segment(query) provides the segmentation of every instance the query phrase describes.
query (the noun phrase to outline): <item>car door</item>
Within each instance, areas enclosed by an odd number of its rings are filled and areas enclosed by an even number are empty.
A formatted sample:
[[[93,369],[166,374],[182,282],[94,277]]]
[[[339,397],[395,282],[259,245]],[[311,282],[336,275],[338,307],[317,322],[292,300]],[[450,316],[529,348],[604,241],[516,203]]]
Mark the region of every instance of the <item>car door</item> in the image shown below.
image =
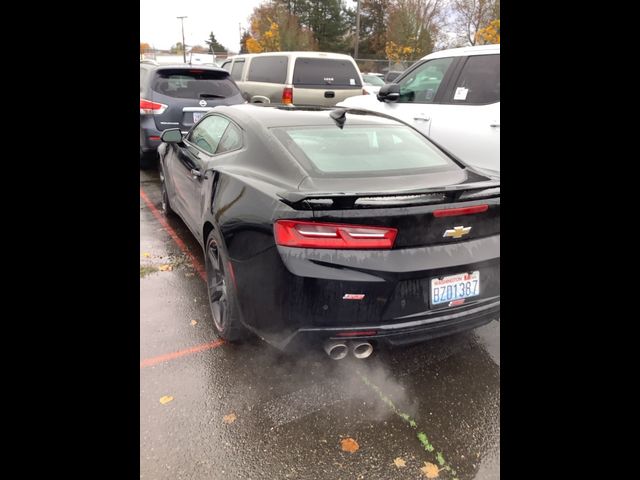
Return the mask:
[[[430,107],[430,125],[429,136],[464,161],[472,165],[497,171],[500,171],[500,54],[465,56],[464,61],[457,69],[459,73],[455,75],[456,79],[449,84],[442,102]]]
[[[381,102],[376,110],[397,117],[409,123],[426,135],[430,135],[431,119],[434,105],[441,99],[446,86],[451,78],[456,62],[456,57],[447,57],[428,60],[415,67],[403,75],[397,82],[400,89],[400,96],[396,102]]]
[[[183,141],[184,146],[177,148],[176,160],[172,164],[172,171],[170,172],[175,190],[176,206],[184,221],[197,237],[200,230],[200,224],[202,212],[202,191],[204,184],[204,173],[207,167],[207,163],[217,150],[221,139],[230,122],[224,117],[217,115],[213,115],[204,118],[193,128]]]

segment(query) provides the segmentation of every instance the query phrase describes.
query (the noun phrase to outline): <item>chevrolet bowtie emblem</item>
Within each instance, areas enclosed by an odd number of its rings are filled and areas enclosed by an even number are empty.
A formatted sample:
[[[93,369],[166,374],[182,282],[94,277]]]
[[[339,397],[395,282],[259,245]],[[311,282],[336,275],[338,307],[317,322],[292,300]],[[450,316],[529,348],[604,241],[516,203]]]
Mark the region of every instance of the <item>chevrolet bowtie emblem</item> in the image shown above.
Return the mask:
[[[443,237],[448,238],[446,237],[455,238],[460,238],[464,235],[468,234],[470,231],[472,227],[455,226],[453,229],[449,229],[444,232]]]

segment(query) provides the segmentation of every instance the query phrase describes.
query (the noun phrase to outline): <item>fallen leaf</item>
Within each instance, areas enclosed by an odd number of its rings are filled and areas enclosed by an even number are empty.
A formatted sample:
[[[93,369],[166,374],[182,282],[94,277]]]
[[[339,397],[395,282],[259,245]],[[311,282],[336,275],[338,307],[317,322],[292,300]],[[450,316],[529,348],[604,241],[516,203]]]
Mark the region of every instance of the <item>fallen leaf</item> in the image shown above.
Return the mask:
[[[406,461],[400,457],[397,457],[394,461],[395,466],[399,468],[404,467],[406,467]]]
[[[195,320],[191,320],[190,324],[193,326],[195,326],[198,322]]]
[[[346,438],[341,440],[341,446],[342,450],[348,452],[353,453],[359,449],[359,444],[352,438]]]
[[[151,254],[147,252],[143,252],[143,257],[148,258],[152,257],[151,256]]]
[[[427,478],[437,478],[439,474],[439,468],[434,464],[427,462],[425,462],[425,466],[420,469]]]
[[[224,423],[229,424],[234,423],[237,417],[233,412],[229,414],[224,416],[223,419]]]
[[[159,271],[171,271],[173,268],[173,266],[169,264],[159,265]]]
[[[164,396],[159,399],[160,403],[164,405],[165,404],[169,403],[169,402],[173,401],[174,397],[170,396]]]

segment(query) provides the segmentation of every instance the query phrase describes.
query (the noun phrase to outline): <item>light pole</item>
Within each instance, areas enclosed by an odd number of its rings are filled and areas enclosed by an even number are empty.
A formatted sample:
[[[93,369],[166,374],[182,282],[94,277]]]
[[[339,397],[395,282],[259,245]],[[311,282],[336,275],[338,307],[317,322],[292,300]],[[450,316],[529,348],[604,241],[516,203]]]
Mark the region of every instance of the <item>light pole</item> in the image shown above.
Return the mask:
[[[355,40],[354,59],[358,58],[359,37],[360,27],[360,0],[356,0],[357,4],[356,17],[356,31]]]
[[[182,30],[182,37],[183,57],[183,63],[187,64],[186,63],[186,50],[184,34],[184,24],[183,22],[184,18],[189,18],[186,16],[179,16],[175,18],[177,18],[181,20]]]

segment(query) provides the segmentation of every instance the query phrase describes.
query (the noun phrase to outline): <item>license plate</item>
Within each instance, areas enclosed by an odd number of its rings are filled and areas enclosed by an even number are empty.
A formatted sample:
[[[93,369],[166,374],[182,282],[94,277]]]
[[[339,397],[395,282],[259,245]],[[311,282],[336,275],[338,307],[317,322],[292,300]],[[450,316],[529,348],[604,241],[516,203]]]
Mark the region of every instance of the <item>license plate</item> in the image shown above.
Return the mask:
[[[193,119],[194,123],[196,123],[203,117],[206,112],[193,112]]]
[[[431,299],[432,305],[437,305],[447,303],[451,306],[464,303],[465,299],[480,295],[480,271],[474,271],[469,273],[464,273],[437,278],[431,280]]]

